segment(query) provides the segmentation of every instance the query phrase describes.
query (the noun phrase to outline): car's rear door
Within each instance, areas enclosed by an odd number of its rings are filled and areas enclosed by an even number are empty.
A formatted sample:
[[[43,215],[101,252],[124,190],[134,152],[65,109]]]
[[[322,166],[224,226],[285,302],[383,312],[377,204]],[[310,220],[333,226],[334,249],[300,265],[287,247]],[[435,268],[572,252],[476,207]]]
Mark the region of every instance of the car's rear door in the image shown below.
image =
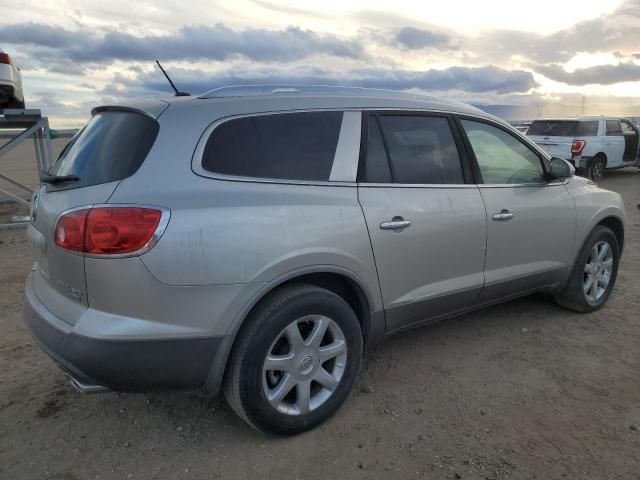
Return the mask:
[[[605,122],[605,134],[604,147],[607,158],[607,167],[615,167],[623,165],[623,158],[625,150],[625,138],[624,138],[620,121],[616,119],[607,119]]]
[[[488,224],[485,271],[485,286],[478,302],[486,302],[557,284],[565,278],[570,269],[576,228],[576,209],[574,200],[567,190],[563,181],[546,181],[544,159],[537,151],[525,143],[505,126],[487,120],[463,116],[459,121],[475,172],[482,198],[486,207]]]
[[[486,213],[478,188],[473,182],[452,117],[444,114],[372,112],[364,115],[363,141],[358,178],[358,196],[367,224],[374,254],[386,314],[387,330],[391,331],[467,308],[474,303],[484,284],[483,272],[486,236]]]

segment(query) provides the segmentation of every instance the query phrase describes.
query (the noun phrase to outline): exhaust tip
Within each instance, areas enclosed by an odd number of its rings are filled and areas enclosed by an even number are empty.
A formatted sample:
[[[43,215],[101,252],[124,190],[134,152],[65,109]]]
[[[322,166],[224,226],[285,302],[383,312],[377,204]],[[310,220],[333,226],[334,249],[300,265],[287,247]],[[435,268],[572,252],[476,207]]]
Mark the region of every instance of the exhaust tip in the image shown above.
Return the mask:
[[[72,387],[77,391],[83,394],[105,393],[111,390],[105,386],[96,384],[92,384],[84,382],[74,377],[69,375]]]

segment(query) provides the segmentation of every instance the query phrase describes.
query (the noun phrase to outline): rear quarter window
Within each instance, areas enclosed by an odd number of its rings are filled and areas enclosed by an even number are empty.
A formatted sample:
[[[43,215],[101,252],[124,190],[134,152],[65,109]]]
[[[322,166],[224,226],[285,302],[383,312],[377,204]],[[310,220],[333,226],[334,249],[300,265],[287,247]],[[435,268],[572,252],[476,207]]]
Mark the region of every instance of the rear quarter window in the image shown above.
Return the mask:
[[[77,181],[59,186],[49,185],[48,188],[57,189],[70,189],[111,182],[124,179],[135,173],[143,162],[156,139],[159,128],[158,124],[154,119],[139,113],[119,111],[97,113],[82,130],[64,149],[61,154],[51,167],[48,173],[58,176],[72,175],[79,177]]]
[[[272,179],[316,181],[328,181],[332,168],[342,121],[343,112],[301,112],[299,113],[267,114],[238,118],[226,121],[215,128],[208,139],[203,152],[202,168],[213,173],[235,176]]]

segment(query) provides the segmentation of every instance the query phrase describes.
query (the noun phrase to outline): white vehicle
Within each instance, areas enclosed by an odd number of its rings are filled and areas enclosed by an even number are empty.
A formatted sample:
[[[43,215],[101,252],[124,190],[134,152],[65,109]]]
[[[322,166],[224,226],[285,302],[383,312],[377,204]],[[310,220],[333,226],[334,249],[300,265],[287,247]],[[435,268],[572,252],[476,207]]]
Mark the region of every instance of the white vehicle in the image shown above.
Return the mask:
[[[25,105],[22,84],[21,75],[19,70],[12,61],[11,57],[0,49],[0,109],[10,108],[11,109],[24,109]]]
[[[618,117],[581,117],[574,119],[541,119],[533,122],[526,135],[532,140],[539,145],[552,156],[565,159],[573,163],[578,172],[594,180],[599,180],[603,177],[605,169],[621,168],[640,164],[639,153],[639,144],[640,132],[638,127],[630,120]]]

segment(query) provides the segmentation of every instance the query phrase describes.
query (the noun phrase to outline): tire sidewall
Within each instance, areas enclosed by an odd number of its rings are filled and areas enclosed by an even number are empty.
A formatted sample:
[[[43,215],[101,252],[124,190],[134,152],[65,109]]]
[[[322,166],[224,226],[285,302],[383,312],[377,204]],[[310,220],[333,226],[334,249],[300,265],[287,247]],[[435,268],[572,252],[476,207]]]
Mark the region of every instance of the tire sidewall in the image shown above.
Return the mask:
[[[343,299],[330,292],[315,291],[303,294],[294,298],[275,309],[262,323],[249,340],[249,346],[240,366],[240,400],[250,421],[262,430],[277,434],[289,435],[305,431],[323,422],[335,413],[348,395],[358,374],[362,356],[362,334],[356,314]],[[293,321],[307,315],[324,315],[336,322],[343,332],[347,345],[347,360],[345,370],[338,386],[332,395],[318,408],[304,415],[288,415],[280,412],[273,408],[264,394],[262,380],[264,360],[277,335]]]

